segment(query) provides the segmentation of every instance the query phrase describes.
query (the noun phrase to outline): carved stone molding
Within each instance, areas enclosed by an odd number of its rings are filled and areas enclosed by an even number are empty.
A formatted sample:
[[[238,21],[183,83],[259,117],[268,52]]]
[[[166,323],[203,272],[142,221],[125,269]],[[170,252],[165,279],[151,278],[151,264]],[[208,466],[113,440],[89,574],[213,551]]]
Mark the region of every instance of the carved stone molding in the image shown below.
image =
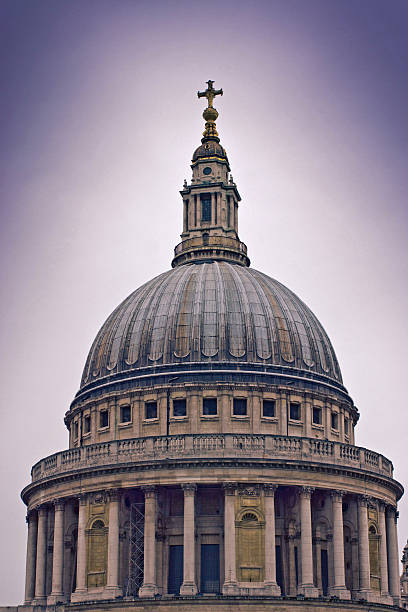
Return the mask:
[[[304,497],[310,499],[315,489],[313,487],[307,486],[303,486],[299,489],[299,493],[301,497]]]
[[[142,487],[145,497],[145,499],[151,499],[155,498],[157,490],[156,486],[154,485],[150,485]]]
[[[359,506],[363,506],[368,507],[370,501],[370,497],[366,495],[358,495],[357,497],[357,501]]]
[[[100,492],[96,492],[89,494],[89,499],[91,504],[94,505],[102,505],[106,503],[108,498],[107,492],[105,491],[98,491]]]
[[[340,503],[347,492],[340,490],[332,490],[330,493],[330,495],[332,499],[333,502],[336,501]]]
[[[240,485],[239,488],[239,494],[240,496],[253,497],[259,497],[260,492],[260,488],[259,485],[252,485],[254,486],[248,485]]]
[[[108,491],[109,500],[113,502],[119,502],[121,498],[121,490],[119,489],[113,489]]]
[[[57,499],[54,499],[52,503],[53,503],[55,512],[60,512],[64,511],[65,506],[65,502],[64,500],[60,498],[55,498]]]

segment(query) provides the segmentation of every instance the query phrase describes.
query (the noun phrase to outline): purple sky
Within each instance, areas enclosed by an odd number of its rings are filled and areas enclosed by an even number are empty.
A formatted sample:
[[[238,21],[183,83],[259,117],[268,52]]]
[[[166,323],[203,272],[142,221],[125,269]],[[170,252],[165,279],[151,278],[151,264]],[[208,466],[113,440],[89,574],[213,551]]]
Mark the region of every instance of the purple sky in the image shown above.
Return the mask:
[[[408,3],[404,0],[310,0],[194,2],[147,2],[132,0],[2,0],[0,4],[1,153],[0,174],[1,214],[0,228],[2,311],[0,320],[2,445],[2,502],[0,578],[0,605],[20,603],[23,597],[26,526],[19,491],[28,481],[33,462],[68,445],[63,416],[78,386],[87,352],[100,325],[122,299],[149,278],[169,268],[173,247],[179,240],[182,219],[179,189],[190,175],[189,160],[202,135],[204,103],[195,96],[210,77],[225,95],[215,101],[220,114],[217,126],[243,200],[240,212],[240,237],[248,246],[252,265],[286,284],[312,308],[327,330],[337,352],[346,385],[362,415],[356,433],[357,444],[381,452],[394,461],[395,477],[408,486],[406,397],[407,357],[407,254],[408,46]],[[400,503],[400,544],[408,538],[408,502]]]

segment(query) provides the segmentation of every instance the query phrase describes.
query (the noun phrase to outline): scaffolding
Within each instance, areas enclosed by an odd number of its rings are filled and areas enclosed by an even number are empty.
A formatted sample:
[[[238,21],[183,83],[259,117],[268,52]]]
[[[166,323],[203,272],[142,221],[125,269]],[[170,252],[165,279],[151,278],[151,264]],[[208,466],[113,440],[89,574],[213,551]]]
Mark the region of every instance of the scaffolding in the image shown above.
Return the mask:
[[[139,589],[142,586],[144,574],[144,502],[131,503],[130,512],[129,535],[129,549],[128,580],[126,592],[126,596],[131,597],[137,597]]]

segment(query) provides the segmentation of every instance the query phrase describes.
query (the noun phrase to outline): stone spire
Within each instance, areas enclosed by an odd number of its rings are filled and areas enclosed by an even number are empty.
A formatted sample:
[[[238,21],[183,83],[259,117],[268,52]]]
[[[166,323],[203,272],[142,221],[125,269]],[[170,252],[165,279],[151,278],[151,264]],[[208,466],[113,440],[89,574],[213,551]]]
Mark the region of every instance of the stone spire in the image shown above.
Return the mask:
[[[192,158],[192,176],[190,185],[185,180],[183,188],[180,192],[183,200],[183,223],[182,242],[175,247],[175,255],[172,263],[172,267],[195,261],[225,260],[232,261],[248,267],[250,263],[248,258],[246,245],[238,239],[238,206],[241,198],[232,177],[226,151],[221,145],[215,122],[218,117],[218,111],[212,106],[215,96],[224,94],[222,89],[216,90],[213,86],[214,81],[209,80],[205,91],[196,93],[199,98],[205,97],[208,104],[202,115],[206,123],[201,144],[195,151]]]

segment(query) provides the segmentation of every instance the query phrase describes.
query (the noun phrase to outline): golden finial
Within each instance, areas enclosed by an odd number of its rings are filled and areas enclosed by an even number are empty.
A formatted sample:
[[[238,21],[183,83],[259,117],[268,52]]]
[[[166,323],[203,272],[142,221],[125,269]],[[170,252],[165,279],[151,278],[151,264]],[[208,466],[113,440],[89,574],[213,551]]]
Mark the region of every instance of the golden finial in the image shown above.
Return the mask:
[[[218,138],[218,135],[215,122],[218,117],[218,112],[213,106],[213,101],[215,96],[219,95],[223,95],[223,89],[215,90],[213,86],[214,81],[210,80],[206,82],[208,86],[206,90],[202,92],[197,92],[198,98],[206,97],[208,102],[208,106],[203,113],[203,117],[206,122],[205,126],[205,130],[203,133],[204,138]]]

